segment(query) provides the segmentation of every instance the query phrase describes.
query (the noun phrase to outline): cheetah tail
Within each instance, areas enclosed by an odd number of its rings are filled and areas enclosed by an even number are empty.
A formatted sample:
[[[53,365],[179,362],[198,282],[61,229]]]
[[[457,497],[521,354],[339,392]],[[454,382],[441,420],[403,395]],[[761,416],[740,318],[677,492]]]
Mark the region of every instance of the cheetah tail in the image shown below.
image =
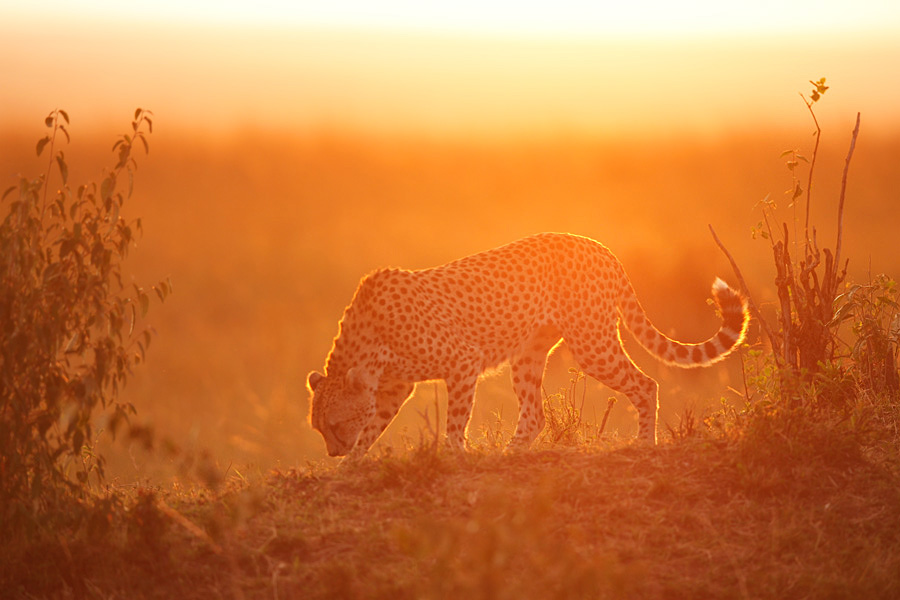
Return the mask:
[[[630,283],[627,283],[621,294],[618,307],[624,323],[641,345],[664,363],[687,368],[706,366],[724,359],[745,339],[750,318],[746,300],[740,293],[731,288],[721,278],[716,278],[712,288],[712,295],[722,319],[722,324],[718,331],[706,341],[698,343],[683,343],[669,338],[660,332],[649,320],[640,304]]]

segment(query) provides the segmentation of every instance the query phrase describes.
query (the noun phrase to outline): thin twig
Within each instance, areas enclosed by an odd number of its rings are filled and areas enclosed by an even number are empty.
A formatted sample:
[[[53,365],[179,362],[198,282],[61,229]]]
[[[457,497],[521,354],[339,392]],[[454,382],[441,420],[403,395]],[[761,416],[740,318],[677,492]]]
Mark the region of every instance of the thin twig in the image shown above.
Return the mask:
[[[196,538],[202,541],[217,555],[225,559],[229,566],[232,575],[231,580],[232,594],[236,600],[244,600],[245,597],[241,588],[238,583],[237,578],[240,572],[234,557],[231,553],[225,552],[223,548],[210,537],[209,534],[179,512],[171,507],[161,498],[157,498],[156,505],[157,509],[176,523],[180,525],[188,532]]]
[[[821,134],[821,129],[814,111],[812,107],[812,103],[807,101],[801,92],[801,97],[806,105],[811,115],[816,127],[815,144],[810,164],[808,178],[805,220],[805,250],[804,255],[808,254],[810,238],[809,235],[809,220],[810,208],[811,190],[817,155]]]
[[[438,387],[437,381],[433,385],[435,413],[435,427],[433,441],[433,451],[437,452],[440,445],[440,405]]]
[[[47,204],[47,198],[49,185],[49,181],[52,169],[53,161],[54,157],[55,143],[58,126],[59,113],[58,109],[52,113],[53,115],[53,131],[50,137],[50,146],[47,172],[46,177],[43,183],[43,193],[41,207],[40,223],[43,226],[45,212]]]
[[[851,160],[855,147],[860,125],[860,113],[858,113],[852,134],[850,146],[845,161],[842,179],[838,210],[838,224],[837,237],[834,262],[835,274],[839,266],[842,240],[843,212],[848,172]]]
[[[776,267],[776,281],[777,293],[781,308],[781,329],[782,349],[784,361],[790,365],[796,372],[797,366],[795,330],[793,326],[793,312],[791,308],[791,302],[792,296],[797,310],[797,314],[800,315],[801,305],[797,293],[798,287],[795,280],[793,270],[793,263],[788,248],[788,237],[789,231],[787,223],[783,223],[784,244],[777,244],[774,253],[774,259]],[[793,287],[794,293],[790,293]]]
[[[738,351],[741,361],[741,371],[742,381],[744,389],[744,397],[747,402],[751,402],[751,397],[748,384],[747,377],[747,373],[746,358],[742,347],[738,347]]]
[[[183,528],[197,539],[203,541],[217,556],[224,556],[225,554],[222,547],[211,538],[205,531],[176,510],[172,508],[161,498],[157,498],[156,505],[159,511],[168,517]]]
[[[715,242],[727,257],[738,280],[741,288],[741,292],[747,300],[751,315],[759,322],[773,349],[777,348],[774,337],[771,331],[753,299],[745,280],[736,262],[730,253],[725,247],[718,237],[712,226],[708,225]]]
[[[616,402],[616,396],[612,396],[608,398],[608,404],[603,416],[597,435],[599,439],[605,429],[610,412]]]

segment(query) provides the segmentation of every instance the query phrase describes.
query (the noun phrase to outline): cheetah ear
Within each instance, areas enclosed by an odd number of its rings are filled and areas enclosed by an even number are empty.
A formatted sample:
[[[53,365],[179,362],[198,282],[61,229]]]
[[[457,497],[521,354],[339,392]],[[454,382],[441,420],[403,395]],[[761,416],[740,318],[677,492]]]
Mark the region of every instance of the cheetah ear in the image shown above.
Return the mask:
[[[307,387],[309,391],[314,393],[319,384],[325,379],[325,376],[317,372],[314,371],[309,373],[307,381]]]
[[[345,383],[348,388],[356,391],[360,391],[372,387],[369,375],[363,367],[351,367],[347,372],[345,376]]]

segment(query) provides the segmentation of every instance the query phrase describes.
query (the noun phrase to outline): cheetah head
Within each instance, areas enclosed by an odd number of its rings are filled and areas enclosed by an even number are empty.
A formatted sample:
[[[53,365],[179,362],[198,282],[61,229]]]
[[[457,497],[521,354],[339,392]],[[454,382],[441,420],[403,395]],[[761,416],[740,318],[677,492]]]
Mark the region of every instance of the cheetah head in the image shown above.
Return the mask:
[[[310,402],[310,424],[324,436],[329,456],[344,456],[353,448],[362,430],[375,416],[375,387],[364,369],[355,367],[349,369],[345,375],[326,376],[316,372],[310,372],[306,385],[312,394]]]

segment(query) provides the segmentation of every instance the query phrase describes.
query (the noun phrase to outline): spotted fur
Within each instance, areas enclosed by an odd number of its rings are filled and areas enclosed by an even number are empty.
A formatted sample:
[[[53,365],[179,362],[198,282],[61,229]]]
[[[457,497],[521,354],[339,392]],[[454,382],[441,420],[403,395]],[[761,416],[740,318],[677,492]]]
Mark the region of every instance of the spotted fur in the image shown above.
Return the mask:
[[[564,339],[582,371],[629,397],[639,414],[639,438],[656,444],[658,384],[635,365],[623,348],[618,327],[622,322],[644,348],[664,362],[683,367],[705,366],[723,359],[744,339],[750,317],[744,299],[718,278],[711,289],[723,321],[719,330],[707,341],[690,345],[667,338],[650,323],[619,261],[606,247],[586,237],[546,232],[434,268],[416,271],[384,268],[364,277],[345,311],[323,374],[309,373],[310,424],[323,435],[330,456],[365,453],[386,428],[419,381],[445,379],[448,393],[447,438],[451,446],[463,447],[477,379],[485,370],[510,361],[514,389],[519,401],[519,418],[512,444],[528,446],[545,426],[540,387],[549,351]]]

